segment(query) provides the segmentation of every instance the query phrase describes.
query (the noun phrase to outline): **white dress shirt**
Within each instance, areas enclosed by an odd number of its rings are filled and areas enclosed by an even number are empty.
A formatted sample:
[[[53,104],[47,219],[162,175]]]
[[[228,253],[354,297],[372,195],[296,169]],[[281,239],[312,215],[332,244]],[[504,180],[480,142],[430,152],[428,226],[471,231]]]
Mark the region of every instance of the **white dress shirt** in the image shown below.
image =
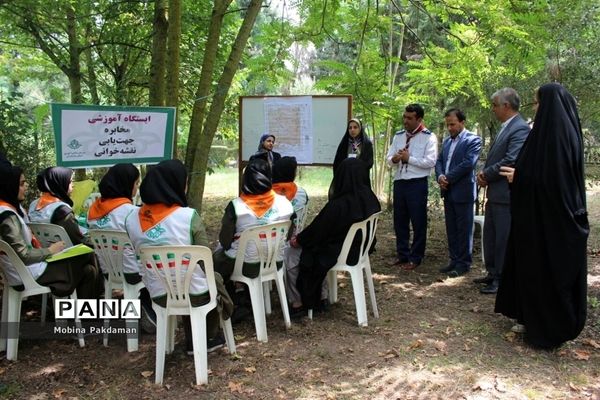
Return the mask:
[[[393,180],[405,180],[426,177],[430,175],[432,169],[435,165],[437,158],[437,139],[435,135],[427,130],[421,131],[410,139],[409,146],[409,158],[408,163],[404,164],[401,162],[395,163],[391,160],[395,154],[406,146],[406,135],[404,130],[396,133],[387,155],[387,162],[389,166],[397,168]]]

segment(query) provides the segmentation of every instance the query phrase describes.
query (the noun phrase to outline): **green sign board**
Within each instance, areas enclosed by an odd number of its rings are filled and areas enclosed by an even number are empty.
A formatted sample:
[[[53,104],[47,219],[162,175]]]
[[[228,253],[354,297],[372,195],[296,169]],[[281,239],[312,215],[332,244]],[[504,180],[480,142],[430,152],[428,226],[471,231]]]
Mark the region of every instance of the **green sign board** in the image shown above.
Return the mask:
[[[122,162],[141,164],[149,164],[172,158],[175,114],[176,109],[172,107],[142,107],[104,106],[73,104],[51,104],[57,159],[57,165],[78,168],[113,165]]]

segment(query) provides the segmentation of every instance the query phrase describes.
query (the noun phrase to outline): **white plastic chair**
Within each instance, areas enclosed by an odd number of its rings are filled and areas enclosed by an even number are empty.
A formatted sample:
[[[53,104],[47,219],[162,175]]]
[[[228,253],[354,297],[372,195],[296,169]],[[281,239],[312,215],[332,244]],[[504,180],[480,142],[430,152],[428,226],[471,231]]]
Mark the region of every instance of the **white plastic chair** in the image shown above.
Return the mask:
[[[3,266],[0,265],[0,272],[4,284],[2,304],[2,315],[1,319],[2,325],[2,331],[0,343],[0,351],[6,349],[6,358],[9,360],[17,360],[18,352],[19,333],[18,328],[20,322],[21,306],[23,300],[30,296],[51,293],[51,288],[38,284],[35,280],[28,269],[14,251],[12,247],[4,241],[0,240],[0,252],[5,253],[16,270],[24,286],[24,291],[18,291],[9,285],[3,270]],[[83,334],[78,334],[78,339],[80,347],[84,347],[85,343],[83,338]],[[78,331],[82,332],[80,319],[76,319],[75,324]],[[69,298],[76,300],[77,298],[75,290]]]
[[[483,215],[475,215],[474,218],[473,229],[477,223],[480,227],[481,248],[481,253],[482,261],[485,265],[484,248],[484,230],[485,216]]]
[[[131,241],[126,232],[115,230],[90,229],[89,233],[94,246],[95,253],[99,259],[108,276],[104,277],[105,299],[112,299],[112,293],[114,289],[123,289],[123,299],[138,299],[140,290],[145,287],[142,281],[136,284],[129,284],[125,279],[123,269],[123,255],[125,248],[129,246],[133,254],[133,248]],[[138,351],[138,337],[127,337],[127,348],[128,352]],[[138,319],[126,320],[126,326],[137,332],[138,324]],[[104,334],[103,341],[104,346],[108,346],[108,334]],[[108,331],[110,320],[105,318],[104,326]]]
[[[88,195],[88,196],[84,201],[82,205],[82,209],[86,210],[90,210],[89,209],[94,202],[101,197],[101,193],[97,192],[93,192]]]
[[[285,266],[278,269],[276,263],[283,250],[283,245],[287,237],[288,231],[291,225],[291,221],[283,221],[249,228],[242,232],[239,243],[234,269],[230,279],[236,281],[245,283],[249,288],[256,331],[258,341],[268,342],[266,322],[266,311],[270,311],[270,293],[268,285],[271,281],[275,281],[284,318],[286,329],[291,325],[284,282]],[[249,278],[243,274],[243,265],[247,246],[256,246],[259,260],[259,275],[255,278]]]
[[[63,241],[65,244],[65,248],[72,247],[73,244],[65,229],[61,226],[49,223],[37,223],[31,222],[27,224],[36,238],[40,241],[42,247],[47,248],[53,243],[59,241]],[[41,319],[43,323],[46,318],[47,298],[47,294],[42,294],[42,312]]]
[[[153,273],[164,286],[167,298],[166,307],[162,307],[153,302],[153,308],[157,315],[155,384],[162,384],[163,380],[165,355],[171,353],[174,348],[174,340],[177,315],[190,315],[193,341],[194,360],[196,377],[196,384],[206,384],[208,380],[207,355],[207,332],[206,319],[207,313],[217,307],[217,290],[211,251],[205,246],[151,246],[139,248],[141,266],[149,269],[146,273]],[[210,302],[198,307],[191,307],[189,290],[192,277],[195,271],[200,268],[198,262],[204,263],[204,270],[209,288]],[[231,355],[236,352],[233,332],[230,319],[223,321],[221,317],[221,324],[223,328],[228,349]]]
[[[337,302],[337,272],[340,271],[350,273],[354,295],[358,324],[361,326],[367,326],[368,322],[364,286],[364,277],[366,277],[373,314],[375,318],[379,318],[369,257],[368,253],[374,239],[376,232],[378,220],[381,211],[372,215],[365,220],[353,224],[348,231],[336,264],[329,270],[327,275],[329,294],[329,301],[333,303]],[[361,236],[361,241],[358,262],[354,265],[347,264],[347,260],[353,242],[355,238],[360,232]],[[312,318],[312,310],[309,310],[309,318]]]
[[[59,225],[48,223],[39,223],[30,222],[28,225],[36,237],[41,243],[43,247],[49,247],[53,243],[59,241],[63,241],[65,244],[65,248],[72,247],[73,244],[65,229]]]
[[[295,227],[294,225],[294,230],[295,234],[297,234],[303,230],[308,214],[308,203],[304,205],[306,206],[301,207],[296,210],[296,220],[294,221]]]

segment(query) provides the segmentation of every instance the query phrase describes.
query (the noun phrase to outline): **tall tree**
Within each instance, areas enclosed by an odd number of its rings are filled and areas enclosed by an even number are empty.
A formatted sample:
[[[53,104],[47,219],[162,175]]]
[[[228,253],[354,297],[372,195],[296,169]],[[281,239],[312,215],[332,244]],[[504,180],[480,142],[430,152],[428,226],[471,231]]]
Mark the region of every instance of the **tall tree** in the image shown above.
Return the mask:
[[[213,77],[215,55],[219,49],[219,42],[224,18],[231,0],[215,0],[212,12],[204,55],[202,72],[196,93],[197,100],[192,111],[186,158],[186,163],[191,172],[192,177],[188,193],[190,202],[196,209],[201,210],[205,179],[210,148],[222,114],[227,96],[250,34],[262,5],[262,0],[250,0],[245,8],[243,19],[223,69],[217,77],[217,84],[214,89],[211,84]],[[210,105],[206,111],[210,97]]]

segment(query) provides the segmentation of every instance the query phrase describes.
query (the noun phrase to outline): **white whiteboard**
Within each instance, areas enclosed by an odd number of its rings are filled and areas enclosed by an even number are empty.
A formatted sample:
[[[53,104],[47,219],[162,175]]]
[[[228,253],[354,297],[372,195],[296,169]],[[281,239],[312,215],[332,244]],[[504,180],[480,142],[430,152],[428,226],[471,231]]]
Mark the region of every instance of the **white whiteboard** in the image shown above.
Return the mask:
[[[340,141],[345,132],[347,124],[352,114],[352,95],[340,95],[338,96],[308,96],[312,106],[309,114],[312,127],[312,163],[300,162],[298,164],[332,164]],[[282,129],[277,132],[266,132],[265,100],[281,99],[298,100],[305,96],[262,96],[258,97],[241,96],[240,100],[239,121],[239,131],[240,145],[239,152],[241,161],[247,161],[256,152],[261,134],[270,133],[276,137],[276,142],[273,150],[285,156],[305,157],[304,153],[300,154],[299,149],[286,143],[293,143],[292,136],[301,136],[301,133]]]

